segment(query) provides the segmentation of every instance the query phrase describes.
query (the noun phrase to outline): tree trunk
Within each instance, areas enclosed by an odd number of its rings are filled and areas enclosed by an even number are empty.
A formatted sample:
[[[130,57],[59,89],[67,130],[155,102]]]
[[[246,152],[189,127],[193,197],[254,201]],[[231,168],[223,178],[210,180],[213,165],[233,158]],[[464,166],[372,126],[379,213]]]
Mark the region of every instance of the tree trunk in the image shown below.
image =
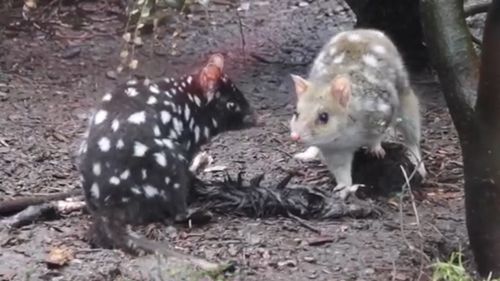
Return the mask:
[[[465,183],[466,199],[465,197],[467,226],[470,242],[480,274],[485,277],[491,272],[494,278],[500,277],[500,146],[500,51],[500,0],[494,0],[491,9],[488,14],[484,30],[477,103],[471,133],[476,137],[470,144],[464,155]]]
[[[380,29],[387,33],[389,37],[393,40],[400,50],[406,63],[411,68],[417,70],[427,67],[430,63],[428,57],[426,47],[423,43],[423,35],[419,10],[419,0],[346,0],[346,2],[357,17],[356,27],[364,27]]]
[[[491,273],[495,277],[500,277],[500,122],[500,56],[500,0],[496,0],[488,15],[484,33],[480,75],[477,70],[479,65],[465,21],[462,0],[421,0],[421,11],[426,43],[431,51],[431,59],[437,71],[453,121],[459,135],[464,164],[466,217],[469,239],[479,272],[484,277]],[[478,94],[476,99],[474,94],[479,76]]]

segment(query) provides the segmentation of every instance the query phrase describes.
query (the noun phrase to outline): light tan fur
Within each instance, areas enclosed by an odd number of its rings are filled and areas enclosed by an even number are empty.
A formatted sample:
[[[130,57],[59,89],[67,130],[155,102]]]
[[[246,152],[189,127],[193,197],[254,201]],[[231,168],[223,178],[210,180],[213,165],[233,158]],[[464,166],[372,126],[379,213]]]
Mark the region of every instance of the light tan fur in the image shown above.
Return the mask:
[[[396,47],[384,33],[371,29],[357,29],[338,33],[324,46],[316,58],[307,79],[292,74],[297,96],[296,112],[290,121],[291,137],[315,148],[296,157],[308,160],[320,154],[337,181],[336,190],[343,191],[343,197],[356,190],[352,182],[351,168],[354,152],[361,147],[367,147],[378,157],[386,156],[381,144],[390,127],[394,127],[402,133],[414,164],[420,164],[419,171],[425,178],[426,172],[421,160],[420,143],[420,122],[419,103],[410,85],[407,71]]]

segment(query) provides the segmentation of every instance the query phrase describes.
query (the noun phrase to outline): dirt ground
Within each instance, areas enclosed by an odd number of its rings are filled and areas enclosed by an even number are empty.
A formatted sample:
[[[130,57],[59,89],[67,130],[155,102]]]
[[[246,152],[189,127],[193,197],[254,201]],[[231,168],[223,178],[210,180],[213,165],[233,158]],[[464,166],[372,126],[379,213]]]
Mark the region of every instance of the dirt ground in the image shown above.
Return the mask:
[[[435,76],[428,72],[412,74],[412,81],[423,107],[423,153],[429,176],[415,199],[418,221],[410,201],[402,203],[403,213],[399,212],[399,198],[379,198],[389,212],[376,219],[355,219],[345,218],[333,221],[311,221],[307,223],[323,232],[319,235],[288,218],[253,219],[229,214],[219,216],[205,226],[189,228],[148,228],[159,239],[165,239],[182,252],[195,254],[213,261],[236,261],[236,271],[228,276],[230,280],[430,280],[431,263],[461,249],[468,253],[463,202],[461,161],[456,133],[451,122]],[[53,12],[51,25],[39,27],[57,30],[53,36],[34,26],[6,26],[20,20],[20,9],[10,10],[8,19],[0,21],[0,96],[0,198],[65,191],[79,188],[78,176],[73,161],[74,152],[87,123],[89,109],[100,96],[118,82],[106,74],[118,65],[123,23],[115,12],[120,11],[112,1],[90,1],[80,1],[79,10],[71,6],[61,6]],[[240,11],[246,48],[243,53],[238,17],[234,11],[229,12],[219,5],[212,7],[208,21],[204,12],[198,12],[187,20],[178,44],[179,54],[169,56],[165,48],[153,53],[146,38],[145,45],[137,51],[140,63],[137,72],[153,77],[179,74],[200,64],[208,53],[218,51],[226,54],[228,72],[259,112],[266,115],[266,126],[222,135],[202,149],[214,157],[214,165],[224,165],[232,175],[242,170],[249,176],[265,172],[267,181],[283,177],[287,169],[300,168],[305,176],[296,178],[294,182],[312,186],[323,176],[324,166],[318,163],[301,163],[291,158],[292,154],[304,149],[288,138],[288,120],[291,116],[293,95],[290,73],[305,74],[313,57],[329,36],[353,26],[353,16],[342,1],[318,1],[272,0],[253,2],[248,11]],[[89,222],[88,215],[74,212],[54,220],[37,222],[19,229],[0,230],[0,280],[149,280],[155,260],[147,257],[133,257],[117,251],[90,248],[84,238]],[[75,255],[66,266],[50,268],[44,261],[49,250],[59,247],[69,248]],[[173,33],[170,26],[160,32]],[[208,173],[205,178],[216,177],[217,173]],[[169,44],[170,40],[167,35],[161,42]]]

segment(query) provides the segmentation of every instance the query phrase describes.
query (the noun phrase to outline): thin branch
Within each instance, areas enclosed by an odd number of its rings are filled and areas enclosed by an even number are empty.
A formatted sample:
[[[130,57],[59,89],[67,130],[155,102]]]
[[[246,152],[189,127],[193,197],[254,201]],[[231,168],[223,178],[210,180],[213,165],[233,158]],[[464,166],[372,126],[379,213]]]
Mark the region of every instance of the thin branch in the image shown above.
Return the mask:
[[[29,196],[23,197],[4,200],[0,202],[0,215],[10,214],[18,212],[30,206],[42,204],[47,203],[51,201],[58,200],[62,200],[71,197],[76,196],[83,195],[81,189],[71,191],[67,192],[63,192],[46,195],[40,196]]]
[[[491,1],[488,1],[488,2],[472,4],[464,7],[464,13],[465,17],[469,17],[482,13],[487,13],[491,5]]]

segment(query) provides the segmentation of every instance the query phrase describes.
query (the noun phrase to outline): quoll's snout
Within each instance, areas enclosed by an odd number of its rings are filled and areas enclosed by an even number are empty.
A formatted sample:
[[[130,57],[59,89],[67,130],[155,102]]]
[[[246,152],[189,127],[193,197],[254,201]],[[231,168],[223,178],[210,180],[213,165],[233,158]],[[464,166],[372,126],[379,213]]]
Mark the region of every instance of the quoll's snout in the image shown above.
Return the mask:
[[[301,139],[299,134],[295,132],[292,132],[290,136],[293,141],[300,141],[300,139]]]

